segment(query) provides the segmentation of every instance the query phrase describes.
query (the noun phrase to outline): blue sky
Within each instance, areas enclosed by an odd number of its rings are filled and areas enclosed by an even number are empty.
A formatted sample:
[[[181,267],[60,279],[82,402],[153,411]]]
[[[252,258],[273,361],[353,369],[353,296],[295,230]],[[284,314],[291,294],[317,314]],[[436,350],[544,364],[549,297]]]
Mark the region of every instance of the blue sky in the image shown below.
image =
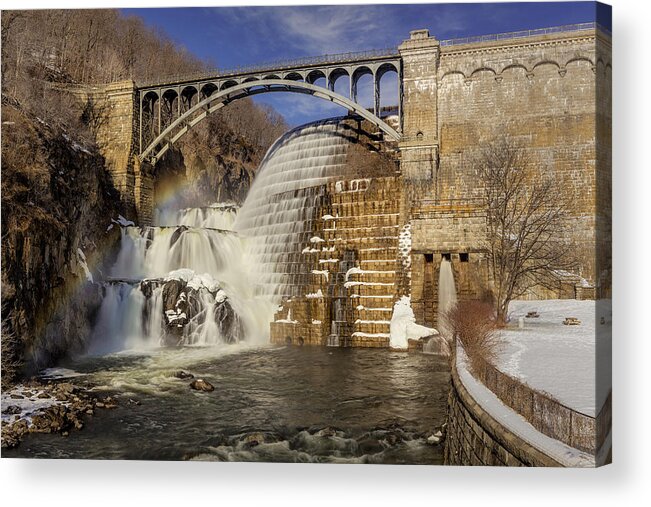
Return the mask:
[[[610,29],[610,9],[596,9],[595,2],[533,2],[528,3],[424,4],[265,7],[169,8],[123,9],[123,13],[141,16],[148,25],[162,29],[170,37],[196,55],[222,68],[307,56],[394,47],[408,37],[410,29],[428,28],[431,35],[441,39],[496,33],[592,21],[596,18]],[[346,113],[342,109],[318,98],[287,93],[261,95],[255,100],[272,105],[292,126],[316,119]],[[389,105],[397,95],[397,78],[388,74],[382,84],[383,105]],[[370,105],[370,81],[360,85],[360,95],[363,105]]]

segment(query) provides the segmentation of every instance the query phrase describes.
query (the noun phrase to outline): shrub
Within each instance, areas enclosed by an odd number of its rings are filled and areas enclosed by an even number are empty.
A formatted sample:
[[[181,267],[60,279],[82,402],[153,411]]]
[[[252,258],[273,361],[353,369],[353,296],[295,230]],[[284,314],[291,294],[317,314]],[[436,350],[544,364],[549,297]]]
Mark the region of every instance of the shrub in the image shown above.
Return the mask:
[[[472,300],[459,302],[448,313],[446,319],[454,337],[460,341],[470,361],[470,366],[476,374],[482,375],[486,362],[492,363],[496,357],[501,345],[501,340],[497,330],[494,307],[488,302]]]

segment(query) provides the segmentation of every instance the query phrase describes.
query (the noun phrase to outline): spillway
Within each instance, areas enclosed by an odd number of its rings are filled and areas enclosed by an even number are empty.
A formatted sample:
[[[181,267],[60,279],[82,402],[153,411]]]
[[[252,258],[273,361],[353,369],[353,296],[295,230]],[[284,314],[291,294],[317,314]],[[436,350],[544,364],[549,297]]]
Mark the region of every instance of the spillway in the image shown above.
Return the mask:
[[[249,194],[235,221],[234,228],[242,237],[248,238],[247,255],[251,277],[255,284],[257,293],[278,302],[283,298],[300,295],[306,278],[306,268],[303,263],[301,250],[305,244],[310,244],[310,233],[315,211],[322,205],[327,184],[344,175],[348,147],[355,139],[355,132],[342,118],[338,118],[309,124],[292,130],[279,139],[270,149],[261,164]]]

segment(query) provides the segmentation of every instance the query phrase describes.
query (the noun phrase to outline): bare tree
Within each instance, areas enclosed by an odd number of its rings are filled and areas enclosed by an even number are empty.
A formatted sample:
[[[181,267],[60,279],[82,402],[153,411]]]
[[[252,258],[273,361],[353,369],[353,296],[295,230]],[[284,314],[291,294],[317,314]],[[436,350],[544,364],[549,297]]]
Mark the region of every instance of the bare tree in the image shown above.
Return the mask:
[[[506,137],[500,137],[485,145],[473,162],[484,188],[483,203],[487,219],[487,249],[490,268],[494,283],[495,309],[498,322],[505,322],[510,301],[522,296],[534,286],[541,286],[551,289],[557,288],[559,274],[575,267],[573,247],[565,238],[567,231],[571,199],[553,174],[533,162],[528,152],[514,140]]]

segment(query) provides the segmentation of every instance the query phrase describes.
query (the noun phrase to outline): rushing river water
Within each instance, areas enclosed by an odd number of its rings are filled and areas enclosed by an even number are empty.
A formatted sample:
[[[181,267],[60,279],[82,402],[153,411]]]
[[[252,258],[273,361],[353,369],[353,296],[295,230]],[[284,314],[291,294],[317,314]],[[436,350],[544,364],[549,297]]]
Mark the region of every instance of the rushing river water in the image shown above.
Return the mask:
[[[397,353],[381,350],[280,347],[249,348],[236,345],[205,348],[161,349],[145,355],[123,354],[84,359],[66,366],[84,375],[73,380],[78,384],[93,386],[98,395],[110,394],[118,397],[119,408],[98,411],[87,418],[85,427],[65,437],[58,434],[31,434],[16,449],[3,451],[6,457],[244,461],[442,464],[442,445],[428,445],[425,439],[444,423],[449,375],[446,360],[430,355]],[[216,390],[209,394],[189,389],[190,380],[174,378],[180,368],[212,383]]]

